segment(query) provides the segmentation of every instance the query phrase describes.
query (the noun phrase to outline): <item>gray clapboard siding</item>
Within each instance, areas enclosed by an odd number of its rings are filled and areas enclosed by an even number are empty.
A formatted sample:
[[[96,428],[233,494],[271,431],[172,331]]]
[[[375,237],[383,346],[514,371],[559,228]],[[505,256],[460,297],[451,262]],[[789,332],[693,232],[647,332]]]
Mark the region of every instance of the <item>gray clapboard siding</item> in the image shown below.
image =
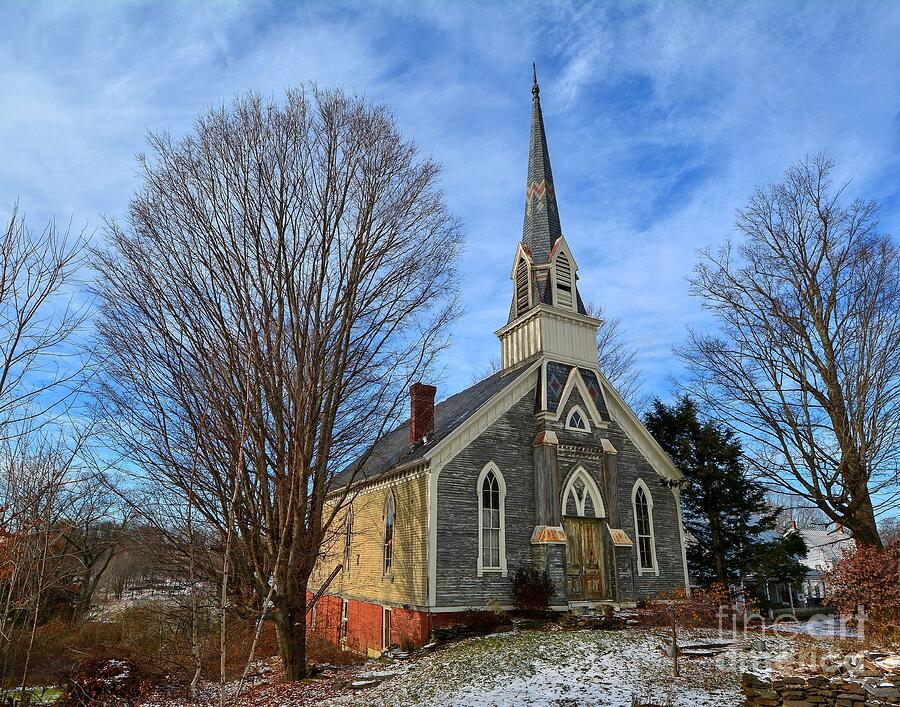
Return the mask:
[[[444,467],[438,479],[436,597],[437,606],[482,606],[493,600],[505,606],[512,602],[510,579],[515,568],[531,562],[530,538],[535,524],[533,458],[535,387],[528,393]],[[478,531],[477,479],[484,465],[492,461],[498,466],[506,482],[505,536],[508,576],[504,577],[497,573],[486,573],[481,577],[477,577]]]

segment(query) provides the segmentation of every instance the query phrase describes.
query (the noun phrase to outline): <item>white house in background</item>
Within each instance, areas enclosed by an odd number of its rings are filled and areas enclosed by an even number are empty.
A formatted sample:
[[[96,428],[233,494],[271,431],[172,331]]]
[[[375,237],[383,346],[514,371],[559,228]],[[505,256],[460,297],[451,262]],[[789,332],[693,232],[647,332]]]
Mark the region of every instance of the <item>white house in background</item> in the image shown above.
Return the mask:
[[[807,606],[816,606],[822,604],[827,588],[822,575],[832,568],[846,550],[852,550],[855,544],[851,536],[839,525],[832,530],[816,529],[792,529],[788,532],[798,532],[807,545],[807,554],[801,561],[808,569],[798,596],[799,604]]]

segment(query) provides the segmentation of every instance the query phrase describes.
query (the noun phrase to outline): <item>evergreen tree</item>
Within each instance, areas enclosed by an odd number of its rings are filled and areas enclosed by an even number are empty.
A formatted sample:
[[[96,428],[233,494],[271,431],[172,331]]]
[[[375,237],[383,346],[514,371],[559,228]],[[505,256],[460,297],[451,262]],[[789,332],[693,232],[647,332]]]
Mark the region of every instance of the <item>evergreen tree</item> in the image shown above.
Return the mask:
[[[691,573],[703,586],[717,581],[727,585],[743,580],[752,586],[767,580],[782,581],[794,585],[805,575],[805,569],[797,560],[807,552],[802,538],[795,533],[782,537],[774,530],[779,509],[768,506],[766,490],[763,484],[749,476],[743,463],[741,445],[732,432],[710,421],[701,421],[695,402],[685,395],[670,407],[655,399],[644,423],[686,478],[681,493],[684,526],[696,542],[690,543],[687,552]]]

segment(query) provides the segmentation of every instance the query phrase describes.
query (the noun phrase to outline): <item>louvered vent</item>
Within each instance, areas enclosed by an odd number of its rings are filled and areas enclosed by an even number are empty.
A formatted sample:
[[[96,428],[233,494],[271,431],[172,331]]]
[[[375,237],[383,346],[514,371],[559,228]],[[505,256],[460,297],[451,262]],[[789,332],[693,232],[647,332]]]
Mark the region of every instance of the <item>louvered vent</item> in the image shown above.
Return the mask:
[[[564,253],[560,253],[556,259],[556,276],[557,306],[569,309],[573,309],[573,299],[572,272],[570,264]]]
[[[523,314],[528,308],[529,303],[528,280],[528,267],[527,263],[524,259],[520,259],[516,271],[516,312],[517,316]]]

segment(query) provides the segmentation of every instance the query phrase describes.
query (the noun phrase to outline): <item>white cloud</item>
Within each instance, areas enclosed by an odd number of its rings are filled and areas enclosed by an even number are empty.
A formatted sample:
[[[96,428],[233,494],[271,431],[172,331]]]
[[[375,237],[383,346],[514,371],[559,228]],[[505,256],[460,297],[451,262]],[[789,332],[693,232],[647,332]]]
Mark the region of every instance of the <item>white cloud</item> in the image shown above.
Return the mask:
[[[754,185],[777,179],[787,164],[807,151],[831,150],[856,191],[885,200],[884,226],[896,225],[900,202],[895,179],[898,156],[900,6],[798,4],[706,5],[680,3],[551,5],[511,3],[486,7],[438,2],[410,5],[187,3],[70,4],[49,2],[2,6],[5,41],[0,47],[0,210],[18,196],[32,215],[52,213],[96,226],[101,214],[122,215],[136,182],[133,154],[143,148],[146,130],[188,131],[199,110],[251,88],[272,95],[304,79],[344,86],[392,106],[403,130],[445,165],[444,184],[450,203],[465,222],[469,240],[463,263],[468,314],[455,330],[457,347],[447,355],[447,388],[459,389],[499,351],[493,333],[508,313],[510,260],[520,234],[529,119],[531,61],[537,62],[564,229],[578,259],[586,298],[605,305],[639,346],[651,391],[666,393],[668,374],[679,371],[670,349],[683,340],[685,324],[705,319],[698,303],[688,298],[686,282],[697,246],[720,242]]]

